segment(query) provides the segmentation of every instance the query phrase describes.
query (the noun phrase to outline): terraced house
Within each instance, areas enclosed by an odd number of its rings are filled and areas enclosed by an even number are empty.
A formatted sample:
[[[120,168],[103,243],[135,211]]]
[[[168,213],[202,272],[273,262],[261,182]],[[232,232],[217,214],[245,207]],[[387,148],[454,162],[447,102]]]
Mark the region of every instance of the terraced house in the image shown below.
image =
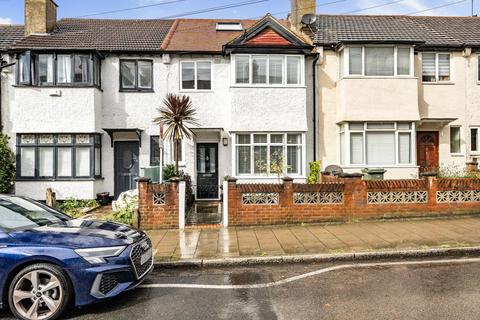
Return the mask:
[[[318,119],[318,156],[324,165],[334,164],[339,165],[347,172],[357,172],[366,167],[386,168],[386,178],[412,178],[425,171],[438,171],[439,166],[465,168],[465,162],[477,161],[479,155],[480,97],[479,53],[480,45],[480,17],[377,16],[319,15],[310,26],[301,27],[304,32],[309,34],[321,57],[318,64],[317,100]],[[306,6],[314,6],[316,1],[306,1]]]
[[[56,19],[57,4],[50,0],[26,0],[25,35],[9,44],[7,61],[17,63],[4,74],[4,131],[13,137],[12,146],[18,152],[16,193],[42,199],[48,186],[56,192],[58,198],[94,198],[97,192],[109,192],[113,195],[135,188],[141,168],[160,165],[159,127],[152,122],[167,93],[185,94],[191,97],[200,125],[194,128],[195,138],[191,141],[182,141],[180,155],[182,170],[192,175],[195,193],[198,199],[220,199],[220,186],[225,176],[237,176],[245,181],[262,180],[278,180],[278,175],[287,174],[299,179],[305,179],[307,161],[314,156],[308,153],[309,135],[307,88],[313,47],[303,38],[291,31],[287,21],[280,21],[269,15],[259,20],[213,20],[191,19],[167,20],[122,20]],[[166,140],[164,148],[165,164],[173,161],[173,149]],[[283,172],[271,172],[270,164],[277,159],[285,161]]]
[[[25,0],[25,26],[0,26],[0,47],[4,63],[16,63],[2,70],[2,130],[12,137],[12,146],[17,154],[17,194],[43,199],[46,187],[53,188],[59,198],[94,198],[99,191],[115,195],[133,188],[142,168],[160,166],[159,129],[152,121],[168,92],[189,95],[197,111],[200,125],[193,128],[195,139],[182,141],[179,153],[182,170],[191,174],[197,199],[217,199],[221,197],[221,182],[230,175],[242,182],[276,182],[284,174],[303,182],[308,174],[308,162],[319,159],[324,167],[337,165],[347,172],[357,172],[364,168],[385,168],[387,178],[410,178],[426,171],[437,171],[440,165],[464,165],[480,156],[479,73],[480,17],[437,17],[317,15],[315,0],[293,0],[290,19],[278,20],[269,14],[258,20],[204,19],[136,20],[56,19],[57,5],[51,0]],[[163,150],[165,163],[173,162],[173,147],[166,140]],[[281,163],[280,173],[271,165]]]

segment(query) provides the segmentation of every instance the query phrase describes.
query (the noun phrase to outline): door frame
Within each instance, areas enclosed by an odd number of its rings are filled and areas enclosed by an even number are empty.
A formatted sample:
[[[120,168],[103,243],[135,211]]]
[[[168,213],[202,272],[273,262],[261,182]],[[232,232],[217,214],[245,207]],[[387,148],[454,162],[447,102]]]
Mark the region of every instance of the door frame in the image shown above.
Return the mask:
[[[422,168],[418,162],[419,161],[418,157],[419,147],[419,135],[423,133],[435,134],[436,138],[436,146],[438,165],[438,169],[440,166],[440,130],[437,130],[434,129],[430,130],[417,130],[416,133],[415,141],[416,145],[416,150],[415,154],[416,158],[416,164],[418,167],[419,173],[421,169]]]
[[[219,200],[221,199],[220,184],[220,165],[219,161],[220,157],[220,142],[216,141],[210,141],[206,140],[208,141],[195,141],[194,154],[194,162],[195,162],[194,166],[195,182],[196,186],[198,186],[198,169],[197,165],[198,145],[206,144],[207,145],[216,145],[217,147],[216,163],[217,175],[217,184],[219,187],[218,193],[218,197],[216,198],[207,198],[209,199],[202,198],[198,198],[197,194],[197,190],[195,188],[195,199],[199,201],[214,201]]]
[[[113,170],[114,182],[114,195],[112,195],[116,198],[118,185],[117,184],[117,168],[116,159],[117,147],[117,143],[136,143],[138,147],[138,157],[140,157],[140,141],[136,140],[116,140],[114,141],[113,152],[113,164],[114,172]],[[138,159],[139,161],[139,170],[138,174],[140,175],[140,159]]]

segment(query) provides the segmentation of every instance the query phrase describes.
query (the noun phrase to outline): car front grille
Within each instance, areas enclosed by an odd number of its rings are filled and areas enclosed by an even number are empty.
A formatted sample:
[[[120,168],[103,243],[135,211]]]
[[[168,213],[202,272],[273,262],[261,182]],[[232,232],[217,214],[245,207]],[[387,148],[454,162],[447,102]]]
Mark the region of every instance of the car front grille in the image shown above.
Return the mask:
[[[141,259],[142,255],[146,253],[147,251],[152,250],[152,244],[151,240],[147,237],[139,242],[133,246],[130,256],[134,271],[138,279],[142,278],[149,271],[153,264],[153,253],[151,258],[142,264]]]
[[[98,290],[101,294],[106,295],[110,292],[118,285],[119,281],[118,277],[117,275],[112,273],[113,274],[103,274],[100,282]]]

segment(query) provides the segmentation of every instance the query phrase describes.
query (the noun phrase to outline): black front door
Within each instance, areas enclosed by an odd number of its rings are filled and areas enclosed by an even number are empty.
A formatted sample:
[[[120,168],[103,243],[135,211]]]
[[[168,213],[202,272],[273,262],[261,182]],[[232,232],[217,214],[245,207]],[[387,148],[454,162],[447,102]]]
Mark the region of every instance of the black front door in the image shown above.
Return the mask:
[[[219,195],[218,168],[218,144],[199,143],[201,144],[197,144],[197,199],[217,199]]]
[[[122,192],[136,188],[136,183],[135,179],[139,176],[139,142],[133,141],[120,141],[115,143],[114,159],[115,165],[115,197],[117,198]]]

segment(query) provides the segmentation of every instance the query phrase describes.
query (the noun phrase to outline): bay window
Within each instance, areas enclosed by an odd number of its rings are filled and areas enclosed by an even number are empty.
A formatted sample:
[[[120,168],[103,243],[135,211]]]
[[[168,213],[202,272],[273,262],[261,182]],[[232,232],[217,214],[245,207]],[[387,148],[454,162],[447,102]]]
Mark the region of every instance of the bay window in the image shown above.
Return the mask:
[[[350,46],[343,49],[340,55],[341,63],[340,62],[341,76],[385,76],[389,77],[398,76],[413,76],[413,48],[409,47],[393,46],[379,46]]]
[[[451,80],[451,57],[450,53],[435,53],[424,52],[422,55],[422,82],[447,82]]]
[[[90,178],[99,178],[101,175],[101,136],[98,134],[19,134],[17,137],[17,152],[18,156],[17,167],[17,178],[20,180],[24,179],[41,180],[70,180]]]
[[[341,125],[340,132],[340,154],[341,164],[345,165],[362,166],[385,166],[408,165],[413,165],[414,139],[414,124],[407,122],[350,122]]]
[[[249,133],[247,134],[237,134],[235,138],[235,152],[236,174],[241,175],[258,176],[291,175],[298,176],[303,174],[304,144],[304,139],[302,133]]]
[[[302,64],[303,60],[303,56],[289,55],[285,56],[281,55],[245,55],[235,55],[233,59],[235,63],[234,72],[235,72],[234,79],[235,84],[246,85],[288,85],[290,86],[303,84],[303,69]]]
[[[212,90],[212,63],[209,61],[197,61],[195,62],[181,62],[181,89],[184,90]]]
[[[101,65],[99,57],[93,54],[74,54],[36,53],[26,52],[18,56],[17,81],[17,85],[54,86],[79,86],[83,87],[90,86],[100,87],[101,83]]]

